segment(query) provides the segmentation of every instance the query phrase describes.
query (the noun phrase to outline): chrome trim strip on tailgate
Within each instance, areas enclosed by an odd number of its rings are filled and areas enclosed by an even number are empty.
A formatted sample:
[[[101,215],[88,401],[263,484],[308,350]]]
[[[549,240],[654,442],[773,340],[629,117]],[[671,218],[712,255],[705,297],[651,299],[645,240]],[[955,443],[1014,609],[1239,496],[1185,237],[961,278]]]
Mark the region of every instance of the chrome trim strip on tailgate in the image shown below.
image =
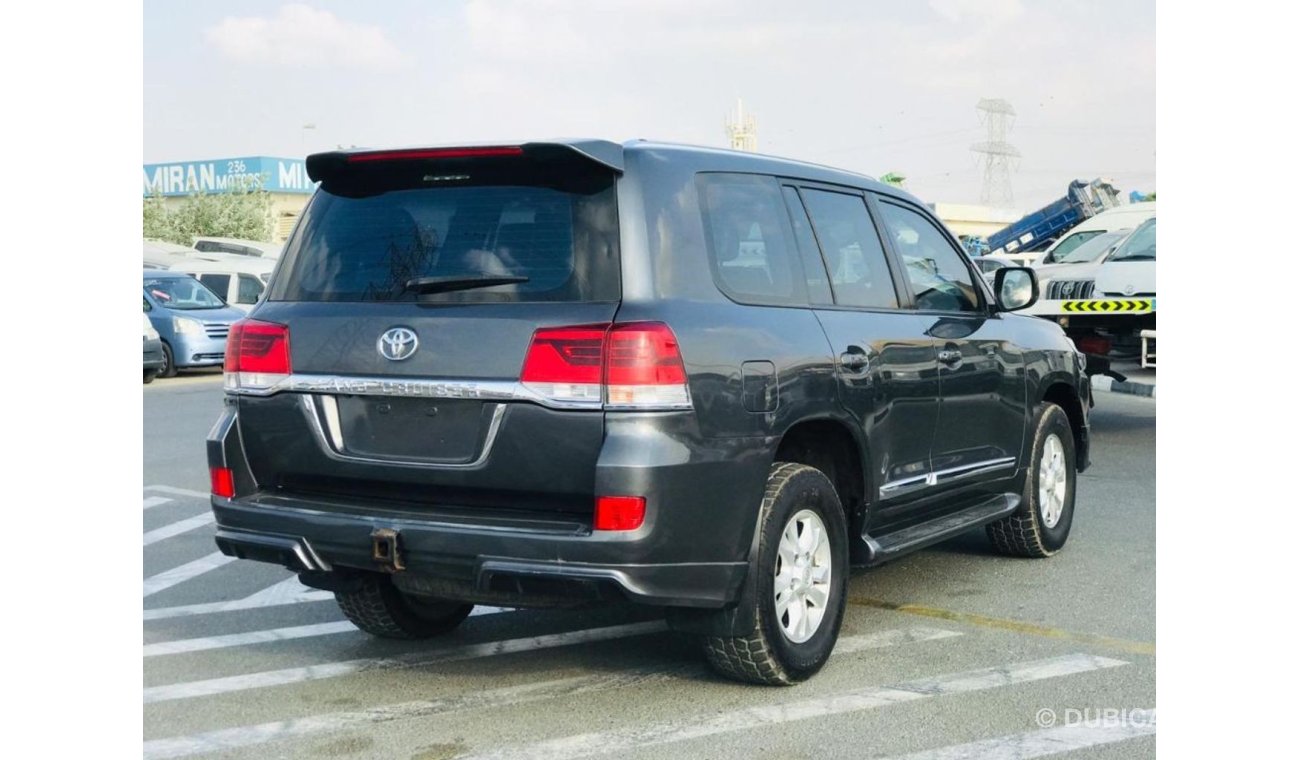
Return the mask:
[[[292,374],[266,388],[226,388],[229,394],[264,397],[283,392],[402,397],[464,399],[488,401],[517,401],[535,403],[549,408],[579,410],[602,410],[601,400],[559,401],[543,397],[517,381],[492,381],[449,379],[431,379],[303,374]]]
[[[505,404],[495,404],[491,419],[480,453],[473,461],[460,463],[442,463],[422,461],[365,457],[342,453],[342,434],[338,422],[337,403],[333,396],[322,396],[321,401],[325,409],[323,422],[314,396],[304,394],[299,397],[299,403],[305,414],[314,437],[324,454],[333,460],[345,462],[431,469],[470,469],[483,465],[489,457],[507,408]]]

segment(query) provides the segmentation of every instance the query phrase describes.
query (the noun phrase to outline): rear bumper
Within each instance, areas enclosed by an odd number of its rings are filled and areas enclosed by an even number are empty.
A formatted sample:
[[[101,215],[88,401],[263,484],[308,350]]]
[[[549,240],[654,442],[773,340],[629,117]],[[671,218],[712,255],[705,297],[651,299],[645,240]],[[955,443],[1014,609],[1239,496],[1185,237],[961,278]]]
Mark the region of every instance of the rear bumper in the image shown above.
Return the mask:
[[[691,414],[606,414],[603,442],[593,481],[597,493],[644,496],[648,502],[644,525],[632,532],[592,531],[590,514],[377,500],[285,490],[257,480],[247,462],[233,403],[208,434],[208,464],[233,469],[236,498],[212,497],[219,548],[227,555],[282,565],[301,573],[332,573],[342,577],[355,570],[396,572],[394,582],[447,598],[522,606],[537,603],[556,585],[597,586],[636,603],[718,609],[739,598],[770,457],[765,439],[698,440]],[[401,568],[376,556],[376,531],[395,534]],[[508,474],[492,468],[491,458],[480,467],[498,489]]]
[[[500,600],[512,592],[521,604],[533,603],[527,589],[536,589],[533,580],[570,582],[574,585],[604,585],[616,588],[630,601],[649,605],[718,608],[737,598],[747,563],[666,563],[626,564],[580,561],[587,553],[576,539],[563,549],[564,559],[554,557],[555,543],[549,538],[518,533],[489,533],[435,523],[385,520],[382,524],[400,535],[401,559],[411,577],[436,580],[447,596],[458,595],[467,601]],[[219,526],[215,544],[228,556],[283,565],[294,572],[310,573],[381,569],[372,556],[372,534],[378,522],[355,517],[337,517],[325,522],[297,511],[243,506],[214,496],[213,507]]]

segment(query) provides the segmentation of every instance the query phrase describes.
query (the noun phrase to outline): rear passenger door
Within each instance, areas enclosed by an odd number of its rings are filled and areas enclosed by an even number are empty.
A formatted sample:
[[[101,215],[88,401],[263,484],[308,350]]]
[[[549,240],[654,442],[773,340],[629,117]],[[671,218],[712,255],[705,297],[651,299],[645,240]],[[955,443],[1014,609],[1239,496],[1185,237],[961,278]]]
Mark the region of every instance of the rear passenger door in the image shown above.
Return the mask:
[[[809,281],[809,294],[836,358],[836,373],[841,403],[860,425],[870,448],[870,504],[884,506],[923,490],[930,467],[930,451],[938,415],[938,384],[935,348],[925,333],[925,321],[904,307],[899,279],[883,249],[878,229],[861,193],[850,189],[790,183],[783,188]],[[879,523],[880,513],[869,516],[869,523]]]
[[[925,332],[937,352],[942,402],[932,453],[933,485],[938,490],[1001,479],[1014,474],[1023,440],[1027,409],[1023,356],[1006,321],[990,308],[975,272],[950,236],[924,211],[901,200],[875,196],[875,201],[896,261],[905,274],[905,282]]]

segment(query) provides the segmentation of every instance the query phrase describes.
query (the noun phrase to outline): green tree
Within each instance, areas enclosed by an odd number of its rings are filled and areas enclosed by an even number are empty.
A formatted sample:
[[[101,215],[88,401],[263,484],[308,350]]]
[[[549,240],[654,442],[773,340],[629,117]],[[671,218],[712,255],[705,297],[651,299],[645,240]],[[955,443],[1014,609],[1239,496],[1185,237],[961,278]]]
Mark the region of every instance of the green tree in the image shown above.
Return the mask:
[[[191,193],[177,207],[167,208],[160,194],[154,194],[143,201],[143,232],[145,238],[158,239],[189,246],[196,236],[221,236],[268,242],[273,234],[273,223],[269,193],[262,190],[240,186],[221,194]]]

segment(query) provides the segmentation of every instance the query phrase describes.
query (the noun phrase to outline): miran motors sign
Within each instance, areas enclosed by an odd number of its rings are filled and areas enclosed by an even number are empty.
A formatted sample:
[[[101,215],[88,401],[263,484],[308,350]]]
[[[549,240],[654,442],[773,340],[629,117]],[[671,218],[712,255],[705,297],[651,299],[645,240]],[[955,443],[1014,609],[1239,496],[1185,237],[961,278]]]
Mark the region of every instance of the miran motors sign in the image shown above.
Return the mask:
[[[239,189],[254,190],[258,189],[270,192],[310,194],[316,186],[307,175],[304,160],[259,156],[202,161],[152,164],[143,165],[143,195],[181,196],[198,192],[209,193],[220,193]]]

